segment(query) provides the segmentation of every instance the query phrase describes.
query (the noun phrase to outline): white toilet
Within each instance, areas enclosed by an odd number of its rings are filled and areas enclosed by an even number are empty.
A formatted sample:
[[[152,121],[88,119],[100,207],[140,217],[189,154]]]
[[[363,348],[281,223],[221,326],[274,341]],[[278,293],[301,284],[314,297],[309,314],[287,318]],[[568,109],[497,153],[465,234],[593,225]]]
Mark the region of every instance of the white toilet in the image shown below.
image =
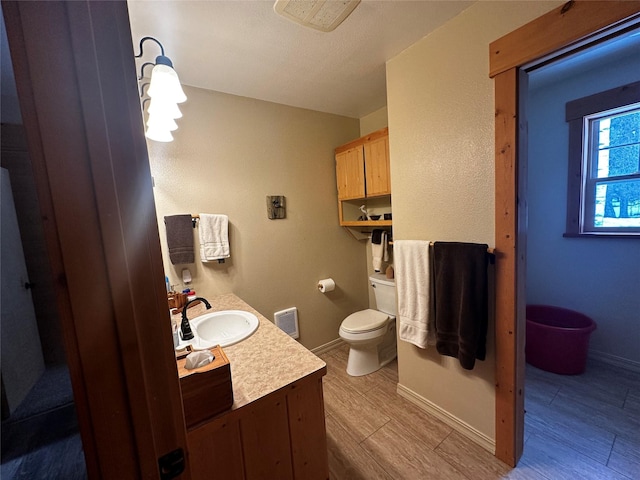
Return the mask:
[[[393,279],[387,279],[384,274],[373,274],[369,279],[374,290],[378,310],[369,309],[356,312],[344,319],[339,330],[339,335],[350,347],[347,368],[347,373],[352,376],[360,376],[369,374],[379,369],[393,360],[397,355],[396,332],[396,296],[395,283]]]

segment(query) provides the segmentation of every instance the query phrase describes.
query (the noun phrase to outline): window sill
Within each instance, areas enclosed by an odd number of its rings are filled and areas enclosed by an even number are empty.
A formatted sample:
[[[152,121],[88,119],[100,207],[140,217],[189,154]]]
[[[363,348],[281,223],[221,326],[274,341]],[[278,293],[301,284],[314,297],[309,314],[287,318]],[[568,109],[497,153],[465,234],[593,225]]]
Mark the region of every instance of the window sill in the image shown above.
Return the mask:
[[[634,239],[636,240],[640,239],[640,232],[623,234],[619,233],[608,233],[604,232],[600,233],[566,233],[566,231],[563,235],[564,238],[606,238],[629,239]]]

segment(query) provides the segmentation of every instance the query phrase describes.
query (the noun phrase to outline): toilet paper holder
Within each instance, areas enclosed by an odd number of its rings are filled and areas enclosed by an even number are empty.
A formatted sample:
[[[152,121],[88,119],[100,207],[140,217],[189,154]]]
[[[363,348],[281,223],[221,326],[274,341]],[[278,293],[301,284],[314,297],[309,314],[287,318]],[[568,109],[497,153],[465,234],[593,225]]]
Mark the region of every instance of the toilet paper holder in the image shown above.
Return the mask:
[[[331,292],[335,290],[335,281],[331,278],[326,278],[328,279],[323,279],[318,281],[317,287],[320,292],[322,293],[326,293]]]

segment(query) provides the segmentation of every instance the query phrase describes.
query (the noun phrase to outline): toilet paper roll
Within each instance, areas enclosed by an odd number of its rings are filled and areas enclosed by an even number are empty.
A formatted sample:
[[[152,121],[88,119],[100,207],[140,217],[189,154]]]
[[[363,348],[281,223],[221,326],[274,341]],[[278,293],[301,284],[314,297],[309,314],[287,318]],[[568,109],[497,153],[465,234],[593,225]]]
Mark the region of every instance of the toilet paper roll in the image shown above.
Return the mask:
[[[329,278],[328,279],[324,279],[319,281],[318,284],[318,289],[321,293],[325,293],[333,291],[335,288],[335,283],[333,279]]]

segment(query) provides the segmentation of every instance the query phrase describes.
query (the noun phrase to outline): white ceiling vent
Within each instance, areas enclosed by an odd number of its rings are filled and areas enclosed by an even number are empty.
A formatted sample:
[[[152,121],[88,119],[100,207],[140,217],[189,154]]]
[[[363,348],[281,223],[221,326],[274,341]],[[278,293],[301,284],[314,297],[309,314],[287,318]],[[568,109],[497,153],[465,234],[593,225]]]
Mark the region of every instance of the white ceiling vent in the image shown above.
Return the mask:
[[[346,19],[357,6],[361,0],[276,0],[274,7],[275,12],[292,21],[311,28],[325,32],[331,32]]]

